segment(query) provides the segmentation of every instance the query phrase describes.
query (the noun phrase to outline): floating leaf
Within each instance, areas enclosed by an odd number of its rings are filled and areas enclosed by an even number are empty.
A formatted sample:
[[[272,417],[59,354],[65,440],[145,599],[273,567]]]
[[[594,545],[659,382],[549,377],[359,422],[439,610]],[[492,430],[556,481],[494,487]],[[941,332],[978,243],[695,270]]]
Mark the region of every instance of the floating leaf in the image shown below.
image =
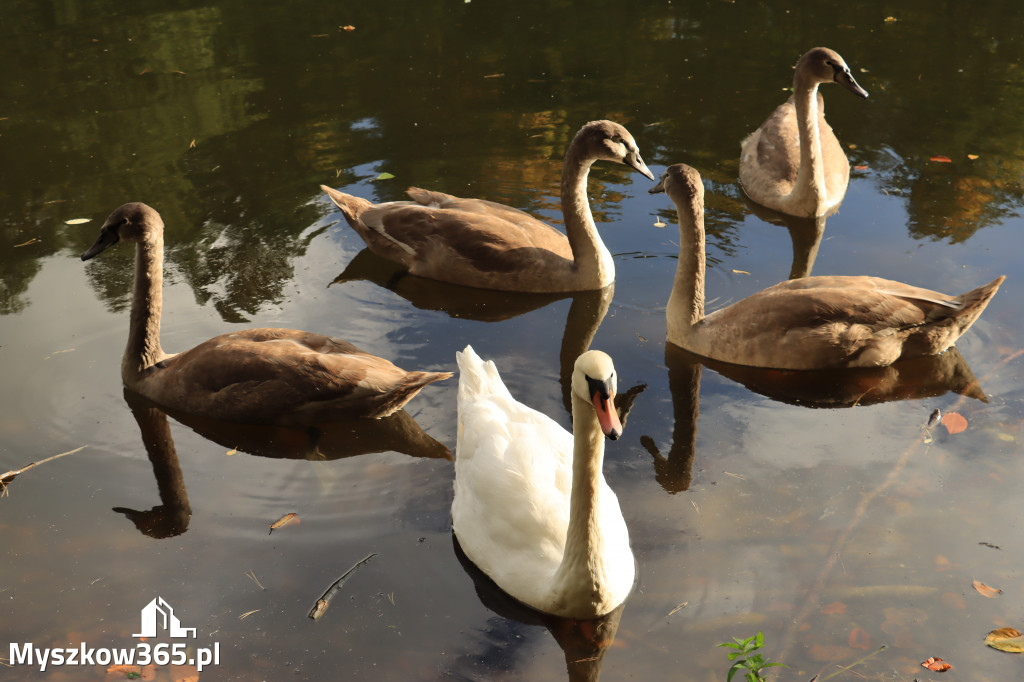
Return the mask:
[[[952,668],[951,664],[947,663],[940,658],[932,657],[921,663],[921,665],[930,670],[937,672],[944,672]]]
[[[937,155],[930,158],[931,161],[945,163],[951,163],[952,159],[946,156],[942,155]]]
[[[854,170],[860,171],[864,171],[868,170],[869,166],[867,165],[856,165],[858,166],[854,166]]]
[[[272,524],[270,526],[270,533],[274,530],[293,523],[298,524],[300,520],[299,516],[295,513],[288,513],[283,516]]]
[[[341,29],[350,32],[355,30],[355,27],[352,25],[346,25],[341,27]]]
[[[731,271],[735,274],[751,275],[750,274],[750,272],[744,270],[736,269],[732,269]]]
[[[77,225],[87,223],[92,220],[89,218],[75,218],[64,221],[66,225]]]
[[[884,20],[885,23],[894,23],[898,20],[895,17],[891,16],[887,16]]]
[[[37,238],[34,237],[29,240],[19,244],[15,244],[13,248],[17,248],[42,242]]]
[[[195,148],[196,146],[196,139],[194,138],[190,141],[189,148]]]
[[[967,158],[972,161],[975,160],[979,158],[979,156],[975,154],[967,154]]]
[[[1002,593],[1001,589],[991,587],[984,584],[977,580],[973,580],[973,587],[982,595],[989,598],[997,598]]]
[[[967,428],[968,424],[967,420],[961,415],[955,412],[948,412],[942,416],[941,421],[951,435],[959,433],[963,431]]]
[[[1020,653],[1024,652],[1024,635],[1019,631],[1013,628],[1005,627],[991,631],[985,638],[985,644],[998,650],[1010,653]]]
[[[382,180],[391,179],[396,176],[388,172],[381,172],[374,180]]]
[[[656,220],[653,224],[655,227],[662,228],[666,227],[666,223],[661,221],[660,219],[656,219]]]
[[[225,453],[227,456],[232,456],[236,454],[237,452],[237,448],[233,448]]]

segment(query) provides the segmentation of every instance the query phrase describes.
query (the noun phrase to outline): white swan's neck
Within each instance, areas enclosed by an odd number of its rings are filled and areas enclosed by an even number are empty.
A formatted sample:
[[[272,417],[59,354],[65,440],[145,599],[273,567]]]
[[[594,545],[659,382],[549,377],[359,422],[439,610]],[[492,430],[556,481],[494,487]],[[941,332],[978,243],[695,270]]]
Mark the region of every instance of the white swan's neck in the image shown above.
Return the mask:
[[[567,152],[564,164],[561,185],[561,202],[566,234],[573,256],[580,289],[593,289],[602,288],[614,281],[614,264],[610,253],[602,241],[595,225],[587,195],[587,184],[589,171],[595,159],[583,156],[581,147],[573,143]]]
[[[703,200],[699,195],[687,198],[672,197],[677,209],[680,232],[680,246],[676,273],[666,312],[668,335],[670,341],[676,342],[689,335],[693,328],[705,318],[705,240]]]
[[[572,398],[573,432],[574,436],[573,469],[568,528],[562,561],[552,578],[552,602],[555,612],[572,614],[572,617],[585,618],[608,612],[618,604],[610,604],[609,590],[611,569],[605,558],[606,548],[599,518],[600,496],[603,480],[604,439],[595,410],[574,392]]]
[[[816,215],[822,212],[828,203],[827,190],[825,182],[825,169],[819,125],[819,113],[818,82],[805,82],[798,78],[794,83],[794,104],[796,109],[799,132],[800,163],[793,189],[787,200],[789,205],[806,209],[807,215]]]
[[[131,388],[144,371],[166,357],[160,343],[160,327],[162,307],[162,288],[163,242],[162,229],[151,233],[145,241],[138,242],[136,247],[134,287],[131,311],[129,336],[122,362],[122,380]]]

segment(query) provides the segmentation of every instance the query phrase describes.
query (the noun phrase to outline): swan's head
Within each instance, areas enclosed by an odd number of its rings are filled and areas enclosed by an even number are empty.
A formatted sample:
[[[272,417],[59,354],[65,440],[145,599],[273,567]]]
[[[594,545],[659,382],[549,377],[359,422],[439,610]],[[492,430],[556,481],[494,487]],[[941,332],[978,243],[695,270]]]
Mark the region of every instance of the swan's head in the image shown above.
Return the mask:
[[[581,355],[576,361],[572,378],[572,389],[582,399],[594,406],[602,431],[608,438],[615,440],[621,435],[622,427],[613,401],[617,387],[617,378],[611,358],[604,352],[592,350]]]
[[[643,161],[636,143],[631,134],[622,125],[606,120],[589,122],[580,129],[570,146],[570,150],[577,150],[585,157],[595,160],[607,160],[625,164],[653,180],[654,176]]]
[[[667,167],[658,184],[649,190],[650,194],[664,192],[677,203],[685,203],[691,201],[703,202],[704,190],[700,174],[694,168],[682,163]]]
[[[150,235],[159,234],[163,229],[163,223],[158,213],[146,204],[136,202],[122,205],[110,214],[101,228],[100,234],[93,246],[81,255],[82,261],[90,259],[122,240],[138,242],[146,241]]]
[[[815,83],[821,83],[836,82],[859,97],[868,98],[868,93],[855,80],[849,68],[841,56],[832,49],[821,47],[816,47],[805,53],[797,63],[794,82],[803,79],[808,79]]]

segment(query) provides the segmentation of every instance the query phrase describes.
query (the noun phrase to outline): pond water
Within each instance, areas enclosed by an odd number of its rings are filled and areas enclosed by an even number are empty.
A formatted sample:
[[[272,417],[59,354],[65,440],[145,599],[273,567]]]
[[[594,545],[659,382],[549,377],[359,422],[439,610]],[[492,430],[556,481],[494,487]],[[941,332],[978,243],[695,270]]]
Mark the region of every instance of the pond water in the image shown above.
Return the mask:
[[[201,680],[666,679],[723,681],[729,664],[717,643],[763,631],[773,679],[933,679],[919,662],[936,655],[973,682],[1016,680],[1022,661],[983,645],[993,627],[1024,625],[1024,545],[1019,490],[1024,414],[1020,254],[1024,249],[1024,42],[1019,34],[1024,8],[1002,3],[905,2],[897,10],[869,2],[536,2],[244,3],[237,0],[117,3],[7,1],[0,10],[2,43],[0,306],[0,472],[85,446],[16,477],[0,498],[0,641],[45,647],[133,648],[143,608],[159,595],[196,634],[188,650],[219,646],[219,664],[202,670]],[[128,322],[132,250],[122,245],[83,265],[79,259],[111,209],[131,199],[155,206],[168,227],[162,346],[173,353],[230,329],[278,325],[339,336],[409,369],[455,370],[454,353],[468,344],[496,363],[514,396],[569,426],[562,390],[563,360],[590,342],[614,357],[622,390],[636,388],[623,439],[608,445],[605,474],[621,500],[637,559],[639,583],[622,610],[598,624],[543,619],[505,600],[462,559],[450,531],[457,379],[429,386],[394,419],[330,427],[315,444],[305,431],[227,425],[165,413],[123,392],[118,368]],[[813,258],[813,274],[868,274],[958,293],[1005,274],[1006,284],[957,348],[933,362],[907,363],[887,373],[819,378],[740,373],[665,348],[665,311],[679,239],[671,203],[625,167],[594,166],[589,187],[594,214],[617,267],[614,291],[549,298],[489,295],[402,278],[371,256],[317,186],[324,183],[376,201],[399,199],[408,185],[505,202],[557,223],[561,158],[575,130],[596,117],[617,120],[632,132],[655,175],[675,161],[694,165],[707,185],[709,303],[721,306],[784,279]],[[820,234],[759,216],[745,203],[737,181],[739,143],[786,96],[799,54],[819,43],[842,53],[870,99],[824,87],[828,118],[855,166],[845,201]],[[13,666],[4,679],[104,680],[106,665]],[[316,622],[308,611],[334,580],[371,553]],[[935,409],[965,417],[964,432],[924,426]],[[289,511],[302,520],[268,534],[268,525]],[[973,579],[1004,590],[993,600],[973,589]]]

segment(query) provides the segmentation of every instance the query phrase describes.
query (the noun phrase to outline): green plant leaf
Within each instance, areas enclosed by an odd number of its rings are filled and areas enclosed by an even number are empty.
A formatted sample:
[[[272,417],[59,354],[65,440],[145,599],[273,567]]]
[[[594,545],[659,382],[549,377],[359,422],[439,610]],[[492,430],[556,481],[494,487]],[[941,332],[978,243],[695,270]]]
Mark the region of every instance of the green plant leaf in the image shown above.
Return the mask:
[[[392,179],[396,176],[388,172],[381,172],[374,180],[381,180]]]

